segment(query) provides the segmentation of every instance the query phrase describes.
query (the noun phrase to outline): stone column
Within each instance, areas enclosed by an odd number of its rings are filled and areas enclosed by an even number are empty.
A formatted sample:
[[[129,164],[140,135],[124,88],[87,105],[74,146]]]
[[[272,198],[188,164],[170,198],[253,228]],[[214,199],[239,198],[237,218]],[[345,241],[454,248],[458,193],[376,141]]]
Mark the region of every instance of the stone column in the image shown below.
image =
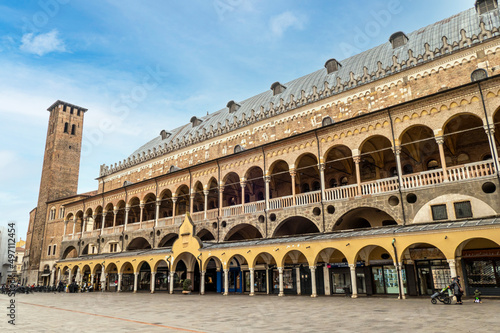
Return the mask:
[[[158,221],[160,217],[160,211],[161,201],[157,200],[156,203],[155,220],[155,227],[158,227]]]
[[[205,294],[205,277],[206,271],[203,270],[199,273],[201,274],[200,279],[200,294],[203,295]]]
[[[88,217],[87,215],[83,215],[82,233],[82,237],[83,235],[83,234],[86,230],[87,223],[88,221]]]
[[[68,282],[66,283],[71,284],[72,282],[72,271],[69,267],[68,270],[69,271],[68,278]]]
[[[324,285],[325,295],[331,295],[330,283],[330,279],[329,270],[327,266],[326,265],[324,266],[323,267]]]
[[[241,193],[242,197],[241,202],[241,213],[244,214],[245,212],[244,208],[245,204],[245,192],[246,180],[245,178],[241,178],[240,184],[241,188]]]
[[[359,156],[353,156],[353,160],[355,164],[356,175],[357,185],[357,195],[362,195],[361,184],[360,167],[361,157]]]
[[[321,191],[321,197],[322,201],[324,201],[326,200],[325,191],[325,163],[320,163],[319,166],[320,175]]]
[[[151,293],[155,293],[155,276],[156,272],[151,272],[151,276],[150,289]]]
[[[142,201],[140,204],[140,213],[139,226],[140,224],[139,228],[142,229],[143,216],[143,212],[145,205]]]
[[[401,159],[400,157],[402,148],[400,147],[402,146],[396,146],[392,148],[396,158],[397,168],[397,172],[399,181],[401,185],[403,184],[402,181],[403,171],[402,173]]]
[[[269,269],[266,264],[266,294],[270,295],[269,294],[270,292],[269,277]]]
[[[296,279],[297,291],[297,295],[301,295],[301,278],[300,267],[296,267]]]
[[[113,217],[113,228],[116,227],[116,221],[117,215],[119,211],[118,209],[114,209],[113,212],[114,216]]]
[[[484,126],[486,134],[490,138],[489,142],[490,144],[490,148],[492,155],[492,159],[498,162],[494,164],[495,169],[499,161],[499,157],[496,143],[495,138],[495,125],[491,124],[489,129],[488,130],[488,126]],[[497,173],[500,173],[500,170],[496,170]]]
[[[101,231],[101,234],[104,228],[105,224],[105,221],[106,223],[105,218],[107,213],[105,212],[103,212],[102,215]]]
[[[402,271],[403,273],[403,263],[399,262],[397,267],[399,275],[399,284],[401,292],[401,295],[402,299],[406,299],[406,297],[404,289],[404,281]]]
[[[125,216],[124,227],[124,231],[128,230],[127,229],[128,219],[130,208],[130,206],[126,206],[125,211]]]
[[[194,206],[194,202],[195,194],[196,194],[195,192],[191,192],[190,195],[190,212],[191,216],[193,214]]]
[[[93,274],[91,274],[91,284],[94,289],[95,292],[95,288],[96,289],[94,285],[94,281],[95,275]]]
[[[50,280],[49,285],[52,286],[54,285],[55,271],[54,267],[51,271],[50,278]]]
[[[174,280],[175,272],[171,271],[169,273],[170,278],[169,283],[169,293],[172,294],[173,294],[174,282]]]
[[[266,210],[269,210],[270,191],[270,188],[271,176],[267,175],[264,177],[265,183],[265,190],[266,206]]]
[[[357,283],[356,268],[356,264],[349,264],[350,270],[351,281],[352,293],[352,298],[357,298]]]
[[[173,210],[172,218],[175,220],[176,212],[176,203],[178,198],[176,197],[178,196],[172,196]]]
[[[250,296],[254,296],[255,286],[255,281],[254,283],[255,276],[254,278],[255,269],[253,268],[249,268],[250,274]]]
[[[314,266],[310,266],[311,278],[312,292],[311,297],[317,297],[317,293],[316,278],[316,267]]]
[[[101,291],[106,291],[106,285],[107,273],[104,272],[104,267],[103,270],[101,273]]]
[[[223,197],[224,187],[221,182],[219,186],[219,216],[223,216],[223,210],[222,212],[223,206]]]
[[[224,274],[224,291],[223,295],[226,296],[228,295],[229,279],[229,269],[225,269],[223,270]]]
[[[448,259],[447,261],[449,265],[450,269],[450,274],[452,278],[457,276],[456,263],[455,259]]]
[[[97,224],[96,220],[97,216],[95,213],[94,215],[92,215],[93,222],[93,226],[92,231],[97,229]]]
[[[59,269],[61,268],[57,269],[57,283],[58,285],[61,280],[61,269]]]
[[[76,215],[73,219],[73,228],[72,235],[74,235],[76,230],[76,224],[77,220]]]
[[[117,292],[121,292],[122,278],[122,273],[118,273],[118,279]]]
[[[67,229],[67,225],[69,222],[70,221],[66,220],[64,222],[64,229],[63,234],[65,237]]]
[[[439,150],[440,158],[443,174],[443,181],[448,181],[449,179],[447,171],[446,160],[444,150],[444,138],[443,136],[439,136],[435,138],[438,145]]]
[[[283,295],[284,297],[284,285],[283,276],[284,268],[282,267],[278,267],[279,275],[279,292],[278,296],[282,297]]]
[[[135,272],[134,275],[134,287],[133,292],[136,293],[138,288],[138,278],[139,272]]]
[[[203,191],[204,197],[204,218],[206,221],[207,217],[208,205],[208,200],[209,190],[205,190]]]
[[[296,203],[296,182],[295,184],[296,171],[293,169],[292,168],[289,172],[291,177],[292,193],[292,198],[293,204],[295,207]]]

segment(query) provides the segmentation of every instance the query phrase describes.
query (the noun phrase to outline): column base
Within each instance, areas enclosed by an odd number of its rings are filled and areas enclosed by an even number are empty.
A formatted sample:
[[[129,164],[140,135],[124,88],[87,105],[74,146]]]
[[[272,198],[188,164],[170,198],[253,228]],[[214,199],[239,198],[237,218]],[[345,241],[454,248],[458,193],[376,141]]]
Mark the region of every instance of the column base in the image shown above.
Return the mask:
[[[254,293],[250,293],[249,296],[254,296],[255,294]]]
[[[200,295],[205,295],[205,293],[204,292],[200,292]]]
[[[317,294],[312,294],[311,296],[312,298],[316,298],[317,296]]]
[[[354,294],[350,297],[353,298],[358,298],[358,295],[354,295]]]
[[[278,295],[279,297],[283,297],[284,295],[284,293],[279,293]]]
[[[154,294],[155,292],[156,291],[151,291],[151,294]]]
[[[223,296],[228,296],[228,294],[229,293],[225,292],[224,291]]]
[[[138,292],[134,290],[133,293],[137,293]]]

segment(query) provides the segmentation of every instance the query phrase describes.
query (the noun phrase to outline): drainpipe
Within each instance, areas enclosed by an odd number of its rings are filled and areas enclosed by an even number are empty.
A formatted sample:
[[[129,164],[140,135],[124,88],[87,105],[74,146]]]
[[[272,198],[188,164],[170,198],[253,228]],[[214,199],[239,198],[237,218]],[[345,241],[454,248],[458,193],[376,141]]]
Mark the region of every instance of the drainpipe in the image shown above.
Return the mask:
[[[265,221],[265,225],[266,239],[268,236],[268,209],[267,211],[268,203],[268,193],[265,193],[264,197],[265,199],[264,213]],[[266,164],[266,158],[264,148],[262,145],[261,148],[263,156],[263,164],[264,168],[263,172],[264,182],[266,182],[265,176],[266,178],[265,172],[267,171]],[[265,184],[264,184],[265,186],[267,185]]]
[[[196,259],[199,261],[199,265],[200,277],[200,289],[199,293],[201,296],[201,289],[202,291],[201,284],[203,282],[205,281],[202,281],[201,276],[202,273],[201,273],[203,269],[202,268],[202,261],[200,257],[202,256],[202,253],[200,253],[197,257]]]
[[[320,180],[321,194],[321,198],[322,212],[321,210],[322,216],[323,228],[323,232],[326,232],[325,228],[325,224],[324,201],[324,187],[322,183],[321,176],[321,171],[319,170],[320,166],[319,165],[321,162],[321,157],[319,137],[318,138],[317,130],[314,130],[317,141],[318,159],[318,170],[320,174]]]
[[[221,197],[219,191],[220,193],[220,180],[221,174],[220,170],[219,159],[216,159],[217,164],[218,168],[218,177],[217,181],[218,193],[217,192],[218,200],[218,217],[217,222],[218,220],[217,233],[217,242],[220,242],[220,232],[221,220],[220,222],[221,217],[220,212],[221,214],[222,203],[220,200]]]
[[[124,228],[122,230],[122,240],[121,251],[119,252],[123,252],[124,250],[125,232],[125,225]],[[127,186],[124,186],[125,192],[125,209],[127,209],[128,201],[128,199]],[[127,222],[128,224],[128,221]]]
[[[495,143],[490,141],[494,140],[494,137],[491,137],[489,133],[490,133],[490,125],[486,108],[484,97],[481,86],[480,81],[477,82],[481,98],[484,113],[488,129],[488,131],[487,135],[490,147],[495,147]],[[493,154],[492,159],[494,160],[494,164],[496,171],[497,178],[500,183],[500,173],[499,175],[500,170],[497,157],[498,153],[498,151],[494,151]]]
[[[398,170],[398,184],[399,184],[398,189],[401,201],[401,207],[403,218],[403,225],[406,225],[407,221],[406,220],[405,208],[402,191],[402,184],[401,180],[403,176],[399,174],[399,171],[403,171],[402,170]],[[390,108],[387,109],[387,110],[390,121],[391,127],[391,131],[393,142],[393,147],[395,147],[395,138],[394,129]],[[393,150],[393,152],[395,156],[396,159],[396,154]]]
[[[400,273],[401,274],[399,267],[399,263],[397,251],[395,244],[396,240],[394,237],[392,241],[392,246],[394,251],[395,261],[397,271],[398,279],[398,283],[399,299],[403,299],[403,294],[402,290],[403,286],[401,284],[402,280],[401,277]]]

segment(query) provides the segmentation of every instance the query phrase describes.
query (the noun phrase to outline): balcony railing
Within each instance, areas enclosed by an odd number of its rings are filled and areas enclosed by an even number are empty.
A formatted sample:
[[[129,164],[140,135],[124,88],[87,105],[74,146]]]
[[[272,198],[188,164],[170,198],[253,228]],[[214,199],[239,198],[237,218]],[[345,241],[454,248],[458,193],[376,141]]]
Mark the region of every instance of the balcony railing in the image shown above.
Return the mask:
[[[494,175],[495,171],[493,160],[486,160],[488,161],[483,161],[450,168],[446,171],[448,172],[449,181],[457,181],[475,178],[479,178]]]
[[[310,192],[298,194],[296,196],[296,205],[299,206],[312,204],[321,202],[321,191],[313,191],[315,192]]]
[[[265,207],[265,200],[261,200],[263,201],[249,202],[251,203],[245,203],[244,208],[244,213],[246,214],[259,212],[264,211]]]
[[[183,220],[184,222],[185,214],[181,214],[183,215],[176,216],[174,219],[174,224],[178,225],[182,224]]]
[[[219,215],[219,211],[216,207],[216,209],[212,209],[207,211],[207,219],[214,219],[218,217]]]
[[[398,176],[394,177],[383,179],[362,183],[361,185],[362,195],[372,195],[389,192],[396,191],[399,189]]]
[[[333,201],[346,199],[351,198],[357,196],[358,188],[357,184],[352,184],[354,185],[349,185],[338,187],[327,189],[325,191],[325,197],[326,201]]]
[[[155,225],[155,220],[150,220],[146,221],[143,221],[142,224],[142,229],[149,229],[154,227]]]
[[[443,181],[443,169],[437,169],[435,170],[431,170],[413,174],[406,175],[402,176],[402,184],[403,188],[407,189],[411,189],[421,187],[429,186],[442,183]]]
[[[164,217],[166,218],[162,218],[158,219],[158,227],[166,226],[174,224],[173,217]]]
[[[235,216],[241,214],[241,205],[233,205],[235,206],[223,207],[222,210],[222,216],[226,217],[231,216]]]
[[[127,224],[126,230],[129,231],[139,230],[141,226],[140,227],[140,222],[135,222],[137,223],[133,223]]]
[[[102,230],[102,234],[104,235],[113,234],[114,232],[114,228],[112,227],[107,227],[109,228],[105,228]]]
[[[287,196],[276,198],[270,199],[269,202],[269,209],[272,210],[285,208],[293,206],[293,196],[289,195],[291,196]]]
[[[204,218],[205,212],[203,211],[201,212],[195,212],[191,215],[193,222],[199,222],[204,220]]]

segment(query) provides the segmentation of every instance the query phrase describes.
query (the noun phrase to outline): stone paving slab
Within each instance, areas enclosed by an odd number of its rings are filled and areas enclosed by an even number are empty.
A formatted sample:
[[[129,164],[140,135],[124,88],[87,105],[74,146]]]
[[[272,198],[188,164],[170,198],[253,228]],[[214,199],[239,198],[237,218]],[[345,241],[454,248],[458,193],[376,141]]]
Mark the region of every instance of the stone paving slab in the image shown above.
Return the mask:
[[[7,308],[10,299],[5,295],[0,295],[1,320],[0,332],[105,332],[230,332],[234,333],[255,332],[427,332],[500,332],[500,299],[486,299],[482,305],[465,299],[464,305],[432,305],[429,298],[416,298],[404,300],[374,297],[353,299],[334,296],[319,297],[314,299],[306,296],[287,296],[283,297],[260,295],[253,297],[246,295],[228,295],[208,294],[204,296],[160,293],[153,294],[145,293],[94,293],[72,294],[37,293],[29,295],[16,295],[16,326],[8,325]]]

